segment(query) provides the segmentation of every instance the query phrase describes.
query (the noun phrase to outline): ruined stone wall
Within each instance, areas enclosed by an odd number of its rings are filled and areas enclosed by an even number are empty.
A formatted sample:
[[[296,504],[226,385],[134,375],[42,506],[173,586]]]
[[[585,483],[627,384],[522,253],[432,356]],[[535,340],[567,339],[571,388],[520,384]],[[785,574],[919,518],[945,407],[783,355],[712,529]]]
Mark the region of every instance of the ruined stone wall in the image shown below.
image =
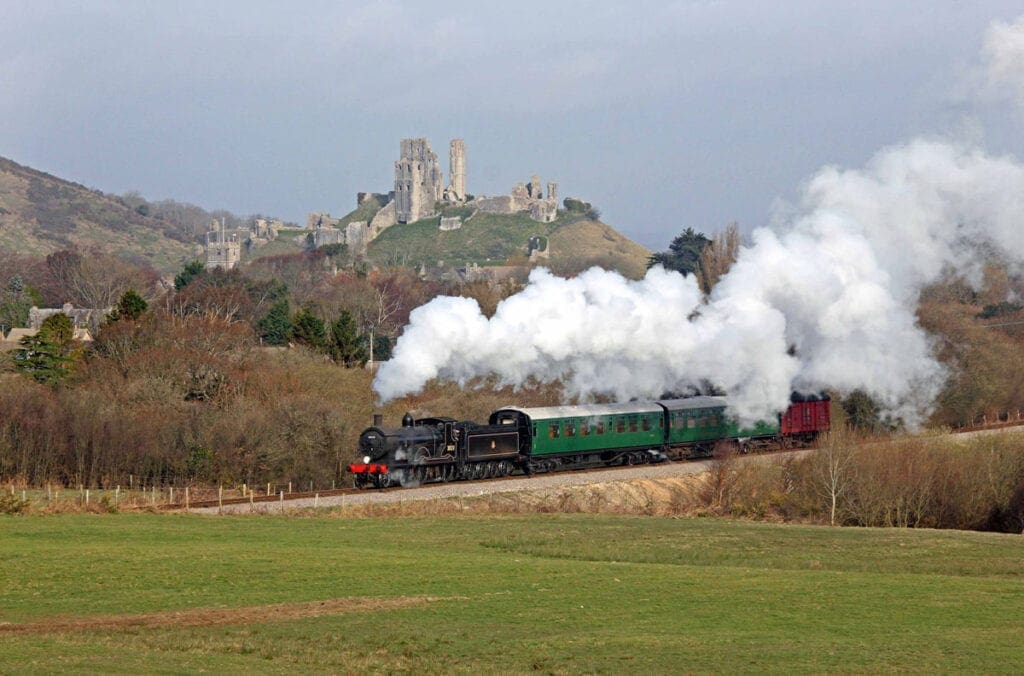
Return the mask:
[[[453,139],[450,143],[450,182],[448,195],[449,201],[463,202],[466,198],[466,158],[464,142],[462,139]]]
[[[365,255],[368,243],[372,238],[370,235],[370,225],[365,221],[358,221],[347,224],[344,231],[345,241],[349,248],[349,252],[354,255]]]
[[[332,244],[346,244],[346,230],[332,227],[317,227],[313,233],[313,245],[315,249],[325,245]]]
[[[412,222],[433,214],[435,203],[443,198],[442,172],[437,159],[426,138],[402,139],[400,159],[395,163],[395,196],[397,221],[404,223]]]
[[[396,224],[397,222],[396,205],[394,199],[376,213],[369,224],[374,238],[384,230]]]
[[[455,217],[443,217],[440,219],[439,228],[440,231],[450,231],[460,229],[462,226],[462,219],[456,215]]]
[[[489,197],[481,197],[474,200],[469,204],[482,213],[503,214],[512,214],[518,210],[514,207],[513,197],[509,195]]]
[[[340,225],[340,218],[332,218],[328,212],[314,212],[307,215],[306,229],[314,229],[318,227],[336,227]]]

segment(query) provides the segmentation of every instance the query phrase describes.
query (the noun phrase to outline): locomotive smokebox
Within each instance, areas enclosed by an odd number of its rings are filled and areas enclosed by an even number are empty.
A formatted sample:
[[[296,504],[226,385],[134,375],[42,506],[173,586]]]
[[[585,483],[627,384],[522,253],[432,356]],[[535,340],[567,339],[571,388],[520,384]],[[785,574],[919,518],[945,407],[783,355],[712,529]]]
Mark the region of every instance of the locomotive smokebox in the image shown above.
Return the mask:
[[[379,413],[373,413],[373,426],[378,428],[382,426],[383,422],[383,415]]]

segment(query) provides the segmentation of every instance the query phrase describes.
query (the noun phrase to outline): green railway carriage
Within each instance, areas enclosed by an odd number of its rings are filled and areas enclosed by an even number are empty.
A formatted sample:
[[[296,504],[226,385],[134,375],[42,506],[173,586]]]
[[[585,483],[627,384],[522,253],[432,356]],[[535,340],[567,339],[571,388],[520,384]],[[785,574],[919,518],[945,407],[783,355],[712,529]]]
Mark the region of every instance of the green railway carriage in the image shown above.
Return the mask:
[[[664,446],[665,424],[664,409],[657,402],[615,403],[617,404],[526,408],[511,407],[500,409],[490,416],[491,425],[515,425],[520,434],[521,454],[529,458],[532,465],[550,470],[562,460],[571,458],[575,464],[587,457],[594,462],[609,463],[618,461],[629,463],[650,461],[649,451],[657,452]]]
[[[424,482],[499,477],[518,471],[529,473],[589,467],[648,463],[710,456],[720,449],[750,450],[807,445],[830,429],[830,401],[827,395],[792,394],[790,406],[773,421],[759,422],[743,427],[729,415],[727,398],[710,396],[594,405],[527,408],[505,407],[491,414],[488,425],[448,418],[424,418],[417,420],[407,413],[400,428],[383,428],[379,419],[360,437],[359,456],[363,461],[349,465],[357,486],[375,485],[382,488],[398,484],[411,485]]]
[[[713,445],[720,441],[746,442],[751,439],[775,437],[780,432],[778,423],[760,421],[749,427],[740,427],[736,420],[726,414],[727,401],[724,397],[704,396],[698,396],[682,399],[661,400],[657,402],[665,408],[668,428],[666,443],[670,447],[686,446],[692,448],[695,452],[689,455],[709,455],[713,450]]]

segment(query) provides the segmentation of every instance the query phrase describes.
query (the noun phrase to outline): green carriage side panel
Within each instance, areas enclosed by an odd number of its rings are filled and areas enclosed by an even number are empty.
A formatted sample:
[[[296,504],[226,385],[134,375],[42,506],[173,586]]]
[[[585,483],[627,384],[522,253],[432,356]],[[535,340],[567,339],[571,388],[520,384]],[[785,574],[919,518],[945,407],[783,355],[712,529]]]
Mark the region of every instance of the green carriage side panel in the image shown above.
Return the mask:
[[[743,439],[752,437],[773,436],[779,433],[778,421],[760,421],[751,426],[741,428],[736,420],[726,414],[727,400],[723,397],[698,396],[683,399],[663,400],[658,402],[665,407],[669,423],[668,441],[670,445],[709,442],[725,439]]]
[[[657,402],[665,408],[669,427],[667,439],[670,445],[685,444],[714,441],[728,437],[730,422],[725,413],[726,401],[723,397],[698,396],[683,399],[665,400]]]
[[[664,426],[664,413],[660,406],[652,402],[517,409],[530,417],[532,426],[532,438],[531,455],[538,456],[567,454],[603,450],[613,450],[633,448],[658,448],[663,444]]]
[[[770,422],[766,421],[757,421],[753,426],[741,428],[735,421],[730,422],[729,431],[729,437],[744,438],[774,436],[778,435],[780,431],[780,426],[778,420]]]

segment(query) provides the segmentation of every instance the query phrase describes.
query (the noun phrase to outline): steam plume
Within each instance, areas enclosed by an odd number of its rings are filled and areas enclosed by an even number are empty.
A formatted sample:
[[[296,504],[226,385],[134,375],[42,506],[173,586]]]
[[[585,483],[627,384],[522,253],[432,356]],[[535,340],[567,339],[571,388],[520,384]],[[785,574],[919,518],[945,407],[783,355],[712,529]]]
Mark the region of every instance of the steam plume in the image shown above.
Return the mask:
[[[1018,270],[1024,261],[1024,167],[1012,158],[992,156],[972,147],[946,141],[921,138],[882,150],[862,170],[822,169],[805,186],[794,216],[752,233],[752,246],[741,249],[737,262],[705,300],[694,280],[655,267],[638,283],[596,268],[568,281],[536,269],[523,291],[503,301],[489,321],[472,299],[440,297],[413,312],[391,360],[380,367],[373,387],[383,401],[417,391],[431,378],[465,381],[493,373],[505,384],[562,379],[570,395],[610,394],[621,400],[695,388],[708,381],[728,392],[733,412],[744,420],[763,418],[785,408],[790,390],[863,389],[877,398],[886,410],[914,426],[929,412],[946,376],[914,314],[921,289],[952,272],[980,285],[984,258],[996,253]],[[992,24],[983,51],[990,82],[1011,86],[1024,104],[1024,21]]]
[[[920,289],[951,270],[979,283],[984,246],[1019,264],[1024,258],[1024,238],[1019,234],[1024,207],[1024,167],[1014,161],[944,142],[923,139],[882,151],[862,170],[823,169],[806,184],[798,216],[785,225],[755,230],[750,247],[742,249],[735,265],[705,302],[693,278],[653,268],[642,281],[629,281],[612,272],[592,268],[575,279],[560,279],[543,270],[534,271],[525,290],[500,303],[493,318],[486,319],[473,299],[440,297],[414,311],[391,360],[380,367],[373,388],[385,400],[419,390],[429,380],[436,377],[462,382],[492,373],[506,384],[562,379],[570,395],[611,394],[617,398],[654,397],[711,382],[729,392],[735,413],[745,419],[764,417],[784,407],[791,389],[863,388],[878,398],[887,410],[914,424],[928,411],[943,382],[944,371],[933,355],[928,336],[916,325],[915,308]]]

